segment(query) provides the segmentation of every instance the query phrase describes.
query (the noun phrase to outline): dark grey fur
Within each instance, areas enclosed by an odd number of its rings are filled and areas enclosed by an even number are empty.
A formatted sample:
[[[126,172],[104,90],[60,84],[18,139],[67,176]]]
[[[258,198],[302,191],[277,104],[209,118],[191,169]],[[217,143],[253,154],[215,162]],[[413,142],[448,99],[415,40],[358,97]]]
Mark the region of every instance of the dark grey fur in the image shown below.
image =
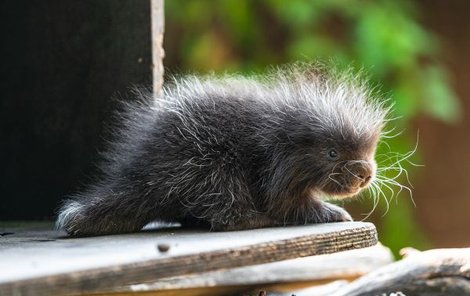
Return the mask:
[[[264,80],[243,78],[236,76],[217,78],[213,77],[197,78],[193,76],[180,79],[166,87],[164,97],[155,99],[150,95],[140,93],[139,102],[127,105],[123,118],[122,127],[100,166],[102,177],[82,192],[71,197],[63,203],[57,222],[58,227],[73,235],[94,235],[137,231],[151,221],[180,222],[184,224],[205,224],[216,230],[232,230],[291,224],[319,223],[352,220],[348,213],[339,207],[320,200],[322,196],[339,197],[350,196],[368,184],[375,173],[374,153],[385,113],[377,103],[369,98],[369,94],[361,84],[349,76],[323,78],[290,68],[280,70]]]

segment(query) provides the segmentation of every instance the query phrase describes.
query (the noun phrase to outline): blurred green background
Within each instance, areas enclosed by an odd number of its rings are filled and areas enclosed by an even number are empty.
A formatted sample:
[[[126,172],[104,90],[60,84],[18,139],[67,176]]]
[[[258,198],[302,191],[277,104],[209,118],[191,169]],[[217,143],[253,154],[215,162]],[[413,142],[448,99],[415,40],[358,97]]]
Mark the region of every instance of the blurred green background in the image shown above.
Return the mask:
[[[379,85],[384,99],[390,98],[394,105],[394,120],[388,126],[401,134],[391,139],[384,139],[390,145],[380,145],[378,155],[389,154],[389,150],[403,154],[413,150],[418,141],[418,128],[411,123],[419,116],[431,118],[451,125],[459,121],[462,116],[459,101],[451,85],[448,71],[441,61],[440,40],[420,22],[421,16],[419,6],[413,1],[388,0],[376,1],[343,1],[339,0],[319,1],[297,0],[286,1],[278,0],[255,1],[245,0],[209,1],[201,0],[172,0],[165,3],[166,25],[165,44],[167,73],[192,71],[203,72],[213,71],[217,72],[236,71],[246,73],[260,71],[269,65],[304,60],[333,60],[340,66],[352,66],[358,69],[365,68],[370,75],[371,85]],[[378,207],[367,220],[375,222],[379,229],[380,240],[396,253],[403,247],[430,248],[434,245],[416,221],[414,207],[409,192],[404,190],[390,202],[389,210],[385,201],[381,199]],[[370,198],[362,198],[360,202],[354,202],[345,205],[359,221],[374,206]],[[409,172],[411,181],[421,168],[416,168],[405,160],[402,165]],[[419,143],[418,150],[410,159],[414,163],[422,164]],[[409,186],[405,174],[400,174],[398,181]],[[386,173],[392,178],[399,172],[391,170]],[[388,199],[392,198],[391,192],[383,188]],[[420,198],[416,207],[426,206]]]

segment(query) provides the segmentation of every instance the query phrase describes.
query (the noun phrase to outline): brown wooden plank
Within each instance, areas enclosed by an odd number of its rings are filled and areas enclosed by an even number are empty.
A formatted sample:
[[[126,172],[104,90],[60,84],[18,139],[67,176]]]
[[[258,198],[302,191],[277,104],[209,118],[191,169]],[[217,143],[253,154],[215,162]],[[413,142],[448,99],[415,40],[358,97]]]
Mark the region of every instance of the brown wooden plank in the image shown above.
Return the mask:
[[[175,289],[154,291],[126,292],[108,292],[102,293],[82,294],[82,296],[225,296],[242,295],[246,296],[252,294],[258,296],[258,293],[253,294],[252,291],[254,291],[255,287],[249,286],[223,286],[221,287],[193,288],[185,289]]]
[[[407,247],[406,255],[404,259],[377,269],[351,282],[345,281],[330,282],[324,285],[298,287],[292,286],[262,287],[268,295],[287,296],[295,295],[312,296],[354,296],[387,295],[439,296],[443,295],[450,296],[459,296],[470,295],[470,248],[436,249],[420,252],[415,250],[411,251]],[[258,295],[258,288],[243,295]]]
[[[342,279],[352,280],[388,264],[392,263],[394,259],[390,250],[380,244],[371,247],[321,255],[293,259],[256,265],[209,272],[161,279],[154,283],[132,285],[116,289],[121,292],[134,292],[155,291],[230,286],[265,286],[271,283],[313,282],[317,281],[321,282]]]
[[[59,238],[62,233],[38,230],[30,232],[6,228],[1,232],[13,232],[14,234],[2,236],[0,246],[0,295],[61,295],[96,292],[109,290],[117,285],[151,282],[166,277],[189,274],[264,263],[372,246],[377,243],[377,234],[373,224],[356,222],[326,224],[259,229],[233,232],[209,232],[205,230],[187,230],[171,228],[130,234],[88,238]],[[167,252],[158,251],[158,244],[170,247]]]
[[[376,295],[384,293],[388,294],[400,291],[406,295],[429,296],[437,296],[441,295],[452,296],[457,296],[470,295],[470,248],[451,248],[449,249],[435,249],[422,252],[416,251],[412,252],[408,251],[404,259],[392,264],[385,266],[358,279],[338,290],[333,294],[327,294],[334,296],[353,296]],[[319,295],[311,293],[306,295]]]

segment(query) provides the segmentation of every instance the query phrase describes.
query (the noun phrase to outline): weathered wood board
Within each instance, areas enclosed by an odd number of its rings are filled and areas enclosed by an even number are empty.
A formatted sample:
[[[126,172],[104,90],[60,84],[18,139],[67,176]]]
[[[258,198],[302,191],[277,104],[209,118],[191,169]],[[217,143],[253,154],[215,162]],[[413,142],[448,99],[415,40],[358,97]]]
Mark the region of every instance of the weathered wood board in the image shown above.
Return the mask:
[[[157,97],[161,95],[163,84],[163,73],[164,75],[163,59],[165,55],[163,47],[164,25],[164,0],[151,0],[150,3],[151,9],[151,13],[152,55],[152,60],[153,92]]]
[[[0,237],[0,295],[68,295],[106,291],[114,287],[155,281],[162,278],[258,264],[367,247],[377,244],[377,234],[374,226],[370,223],[348,222],[304,226],[271,228],[232,232],[209,232],[205,230],[189,230],[174,228],[161,229],[130,234],[83,238],[65,238],[63,233],[42,228],[30,231],[0,226],[0,232],[5,234]]]
[[[295,295],[310,296],[364,296],[375,295],[442,296],[470,296],[470,248],[436,249],[421,252],[416,250],[411,251],[407,248],[405,252],[405,258],[377,269],[351,282],[342,280],[331,282],[325,285],[296,289],[284,290],[274,287],[265,289],[268,295],[287,296]]]
[[[393,262],[394,258],[390,250],[380,244],[371,247],[351,250],[334,253],[293,259],[236,268],[161,279],[154,283],[138,284],[117,288],[114,292],[126,292],[175,291],[183,289],[234,287],[249,289],[251,287],[265,287],[272,284],[278,286],[282,286],[286,283],[292,284],[305,283],[309,285],[322,284],[326,281],[347,280],[352,280]]]

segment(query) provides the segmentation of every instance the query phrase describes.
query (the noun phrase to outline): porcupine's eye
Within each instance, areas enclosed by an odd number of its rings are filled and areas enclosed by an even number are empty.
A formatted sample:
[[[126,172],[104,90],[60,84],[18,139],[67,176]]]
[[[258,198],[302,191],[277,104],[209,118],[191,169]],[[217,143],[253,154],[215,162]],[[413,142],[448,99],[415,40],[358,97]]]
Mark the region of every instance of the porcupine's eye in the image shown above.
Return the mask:
[[[336,160],[339,156],[338,152],[334,149],[330,149],[327,153],[327,155],[328,159],[332,160]]]

